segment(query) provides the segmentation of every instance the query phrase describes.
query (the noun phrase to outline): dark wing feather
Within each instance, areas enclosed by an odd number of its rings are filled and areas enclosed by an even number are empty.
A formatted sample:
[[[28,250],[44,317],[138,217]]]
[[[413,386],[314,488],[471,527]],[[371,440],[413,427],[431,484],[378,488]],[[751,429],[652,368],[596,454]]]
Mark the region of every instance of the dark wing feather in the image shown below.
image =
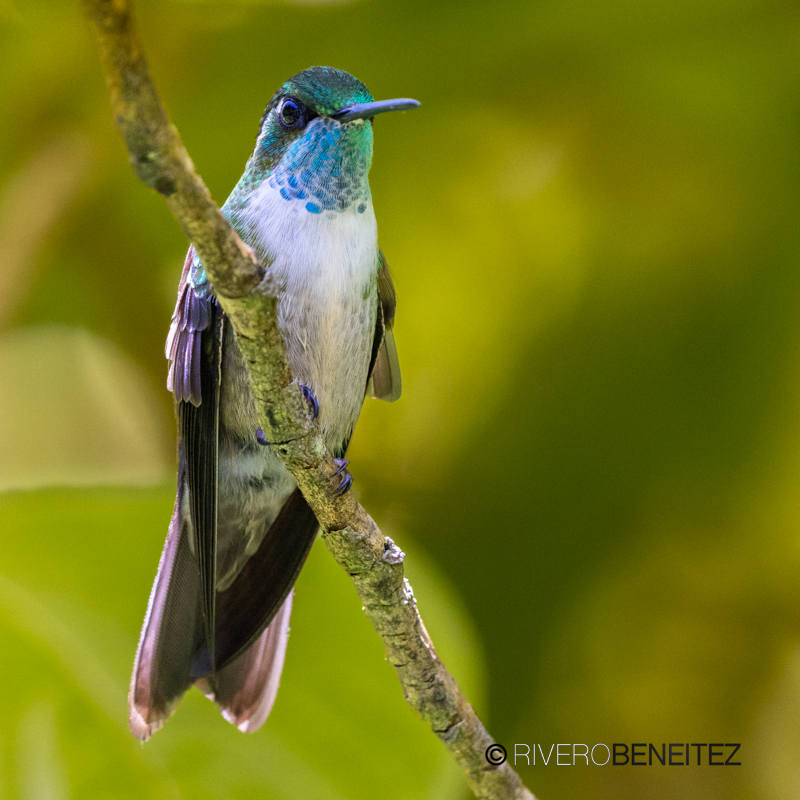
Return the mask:
[[[190,511],[200,577],[200,589],[208,652],[213,668],[215,648],[216,550],[217,540],[218,449],[219,403],[222,335],[224,323],[224,315],[215,300],[205,302],[208,321],[198,341],[194,342],[195,351],[192,355],[192,380],[199,384],[199,397],[203,400],[198,404],[184,400],[178,401],[178,412],[182,449],[185,459]]]
[[[229,588],[217,594],[215,643],[216,647],[216,669],[221,670],[257,639],[274,618],[289,594],[305,561],[316,536],[318,522],[299,489],[295,489],[268,530],[258,550],[246,563]],[[197,677],[207,673],[210,662],[209,653],[202,648],[195,657],[192,671]]]
[[[178,493],[168,535],[152,591],[135,661],[129,700],[131,729],[138,738],[147,738],[169,714],[175,702],[192,683],[189,667],[193,656],[205,640],[213,653],[216,528],[217,439],[220,345],[223,316],[213,296],[196,294],[191,282],[191,271],[196,252],[190,246],[183,268],[176,306],[166,345],[166,355],[170,362],[167,383],[177,402],[180,431]],[[191,526],[185,514],[186,493]],[[189,538],[193,534],[195,538],[193,549]]]
[[[397,400],[401,394],[401,379],[398,358],[392,331],[396,306],[396,299],[394,287],[389,269],[383,253],[379,251],[378,290],[378,306],[367,390],[368,395],[391,402]]]
[[[192,270],[196,256],[194,247],[190,246],[185,261],[178,292],[178,297],[166,345],[166,355],[170,362],[167,386],[174,394],[177,405],[182,459],[189,496],[189,507],[200,574],[200,591],[209,652],[214,653],[216,545],[218,424],[222,332],[224,316],[213,295],[196,291],[192,282]]]

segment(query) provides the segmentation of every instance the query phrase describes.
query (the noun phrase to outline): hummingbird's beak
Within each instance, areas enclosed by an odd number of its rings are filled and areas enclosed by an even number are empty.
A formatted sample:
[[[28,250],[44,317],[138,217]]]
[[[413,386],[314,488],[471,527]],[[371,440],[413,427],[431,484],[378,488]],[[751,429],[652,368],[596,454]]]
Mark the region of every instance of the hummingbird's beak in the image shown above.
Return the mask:
[[[418,101],[411,99],[405,98],[381,101],[377,101],[369,103],[359,103],[351,105],[337,111],[330,115],[334,119],[342,123],[360,119],[368,119],[373,117],[377,114],[391,111],[412,109],[420,105]]]

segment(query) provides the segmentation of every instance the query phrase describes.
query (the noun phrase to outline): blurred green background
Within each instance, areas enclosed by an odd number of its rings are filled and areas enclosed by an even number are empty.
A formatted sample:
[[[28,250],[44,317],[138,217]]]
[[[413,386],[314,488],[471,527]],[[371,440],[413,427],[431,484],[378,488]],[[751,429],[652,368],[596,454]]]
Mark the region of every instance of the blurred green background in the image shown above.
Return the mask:
[[[565,798],[800,798],[800,100],[800,8],[787,0],[412,2],[295,3],[140,0],[137,6],[152,73],[195,163],[220,204],[236,181],[252,148],[263,107],[282,80],[308,65],[329,64],[355,73],[378,98],[410,96],[423,102],[419,111],[377,119],[372,182],[382,244],[395,276],[399,300],[396,331],[405,388],[397,405],[367,401],[351,450],[356,492],[384,529],[409,552],[407,571],[437,647],[495,737],[513,751],[513,743],[741,742],[741,767],[524,767],[519,773],[542,800]],[[194,690],[146,747],[127,734],[125,694],[138,633],[169,518],[174,486],[174,425],[162,351],[187,241],[159,198],[135,180],[112,122],[98,58],[75,0],[0,1],[0,590],[0,797],[39,800],[70,798],[466,798],[464,783],[439,742],[408,709],[347,578],[318,543],[300,579],[286,668],[274,713],[258,735],[240,735]]]

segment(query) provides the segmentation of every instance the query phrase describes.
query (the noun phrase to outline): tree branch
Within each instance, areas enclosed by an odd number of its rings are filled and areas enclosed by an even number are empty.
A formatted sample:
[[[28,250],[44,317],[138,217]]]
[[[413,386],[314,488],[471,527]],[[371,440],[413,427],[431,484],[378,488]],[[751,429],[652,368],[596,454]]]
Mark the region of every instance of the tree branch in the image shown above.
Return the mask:
[[[278,323],[268,264],[263,265],[225,220],[199,176],[164,110],[150,78],[128,0],[83,0],[101,55],[116,122],[126,144],[134,171],[141,180],[159,192],[195,247],[225,313],[231,321],[248,368],[250,384],[261,427],[301,489],[321,525],[327,548],[352,578],[367,615],[384,643],[388,660],[395,668],[408,703],[431,727],[454,757],[478,798],[489,800],[536,800],[507,763],[495,767],[486,760],[486,749],[494,742],[436,654],[403,571],[404,553],[381,531],[351,493],[335,496],[337,466],[326,448],[319,426],[309,420],[304,398],[291,373]]]

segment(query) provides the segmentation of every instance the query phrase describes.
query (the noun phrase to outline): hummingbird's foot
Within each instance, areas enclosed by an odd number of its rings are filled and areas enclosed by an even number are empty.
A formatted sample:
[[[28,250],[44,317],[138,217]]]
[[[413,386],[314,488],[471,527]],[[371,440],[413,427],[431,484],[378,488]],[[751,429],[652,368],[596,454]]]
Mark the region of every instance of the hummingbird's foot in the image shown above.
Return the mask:
[[[319,406],[318,402],[311,391],[309,387],[305,385],[301,385],[301,390],[306,401],[310,408],[312,419],[316,419],[319,414]]]
[[[256,428],[256,439],[259,445],[266,446],[272,444],[268,441],[267,441],[261,428]]]
[[[351,488],[353,480],[351,474],[347,471],[347,467],[349,464],[349,460],[345,458],[333,458],[338,467],[331,477],[342,475],[341,480],[337,488],[334,492],[334,496],[339,496],[344,494]]]

